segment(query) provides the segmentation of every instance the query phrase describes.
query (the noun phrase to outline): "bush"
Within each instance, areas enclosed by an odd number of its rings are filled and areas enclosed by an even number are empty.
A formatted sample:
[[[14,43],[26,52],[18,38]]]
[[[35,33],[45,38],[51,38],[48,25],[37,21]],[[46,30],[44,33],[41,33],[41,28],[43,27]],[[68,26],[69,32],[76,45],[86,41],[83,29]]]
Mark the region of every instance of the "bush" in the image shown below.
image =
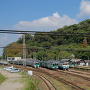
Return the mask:
[[[0,85],[5,79],[5,78],[0,72]]]
[[[39,83],[39,81],[35,79],[31,76],[26,80],[26,83],[27,81],[26,86],[24,90],[38,90],[37,87]]]

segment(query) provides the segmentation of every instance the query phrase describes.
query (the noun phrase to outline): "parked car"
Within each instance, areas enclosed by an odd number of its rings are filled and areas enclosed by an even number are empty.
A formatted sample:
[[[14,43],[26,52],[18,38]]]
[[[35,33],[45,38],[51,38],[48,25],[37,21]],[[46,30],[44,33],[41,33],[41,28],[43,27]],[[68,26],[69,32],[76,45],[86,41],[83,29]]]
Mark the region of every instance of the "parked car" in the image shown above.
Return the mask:
[[[10,71],[10,70],[14,68],[12,67],[5,67],[4,70]]]
[[[12,73],[16,73],[20,71],[19,69],[15,68],[14,68],[9,71]]]

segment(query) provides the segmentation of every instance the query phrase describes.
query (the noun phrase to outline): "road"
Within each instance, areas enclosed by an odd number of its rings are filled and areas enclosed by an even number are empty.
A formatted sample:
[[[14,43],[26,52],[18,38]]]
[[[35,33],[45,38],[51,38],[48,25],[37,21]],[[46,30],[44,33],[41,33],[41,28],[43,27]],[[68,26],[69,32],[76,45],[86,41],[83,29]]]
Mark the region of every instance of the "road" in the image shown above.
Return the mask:
[[[21,79],[22,75],[21,75],[17,73],[11,73],[7,71],[3,71],[5,70],[2,68],[0,68],[0,73],[7,78],[6,79],[2,84],[1,82],[0,89],[1,90],[21,90],[23,87],[24,86],[23,84],[22,82],[21,84],[19,79]]]

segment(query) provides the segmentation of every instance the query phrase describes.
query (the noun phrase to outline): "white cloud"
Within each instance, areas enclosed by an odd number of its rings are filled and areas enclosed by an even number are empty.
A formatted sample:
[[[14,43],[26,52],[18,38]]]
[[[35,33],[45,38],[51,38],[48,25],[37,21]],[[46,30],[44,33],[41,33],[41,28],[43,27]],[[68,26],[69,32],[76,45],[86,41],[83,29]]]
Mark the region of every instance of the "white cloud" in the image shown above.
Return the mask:
[[[21,21],[19,22],[15,25],[14,26],[15,29],[24,30],[35,30],[42,31],[40,30],[44,31],[47,30],[45,31],[57,30],[55,29],[60,28],[66,25],[76,24],[79,22],[75,19],[72,19],[68,16],[67,15],[63,15],[62,18],[57,12],[55,13],[52,14],[54,15],[50,16],[41,18],[30,22],[28,21]]]
[[[86,16],[90,16],[90,1],[88,1],[82,0],[81,4],[80,5],[80,14],[78,14],[79,17]]]

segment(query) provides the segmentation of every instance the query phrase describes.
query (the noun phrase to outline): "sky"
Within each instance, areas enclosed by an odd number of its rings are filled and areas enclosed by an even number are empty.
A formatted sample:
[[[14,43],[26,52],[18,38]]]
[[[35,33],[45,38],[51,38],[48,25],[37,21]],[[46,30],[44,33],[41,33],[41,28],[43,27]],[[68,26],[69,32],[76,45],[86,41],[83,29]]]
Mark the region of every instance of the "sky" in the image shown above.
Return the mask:
[[[90,19],[90,0],[0,0],[0,30],[20,30],[37,31],[49,31],[58,30],[56,29],[61,28],[66,25],[69,26],[67,25],[77,24],[82,21],[86,19]],[[0,33],[0,47],[6,46],[7,45],[13,42],[16,42],[21,36],[22,35],[12,34]],[[0,55],[2,54],[3,50],[3,48],[0,48]]]

